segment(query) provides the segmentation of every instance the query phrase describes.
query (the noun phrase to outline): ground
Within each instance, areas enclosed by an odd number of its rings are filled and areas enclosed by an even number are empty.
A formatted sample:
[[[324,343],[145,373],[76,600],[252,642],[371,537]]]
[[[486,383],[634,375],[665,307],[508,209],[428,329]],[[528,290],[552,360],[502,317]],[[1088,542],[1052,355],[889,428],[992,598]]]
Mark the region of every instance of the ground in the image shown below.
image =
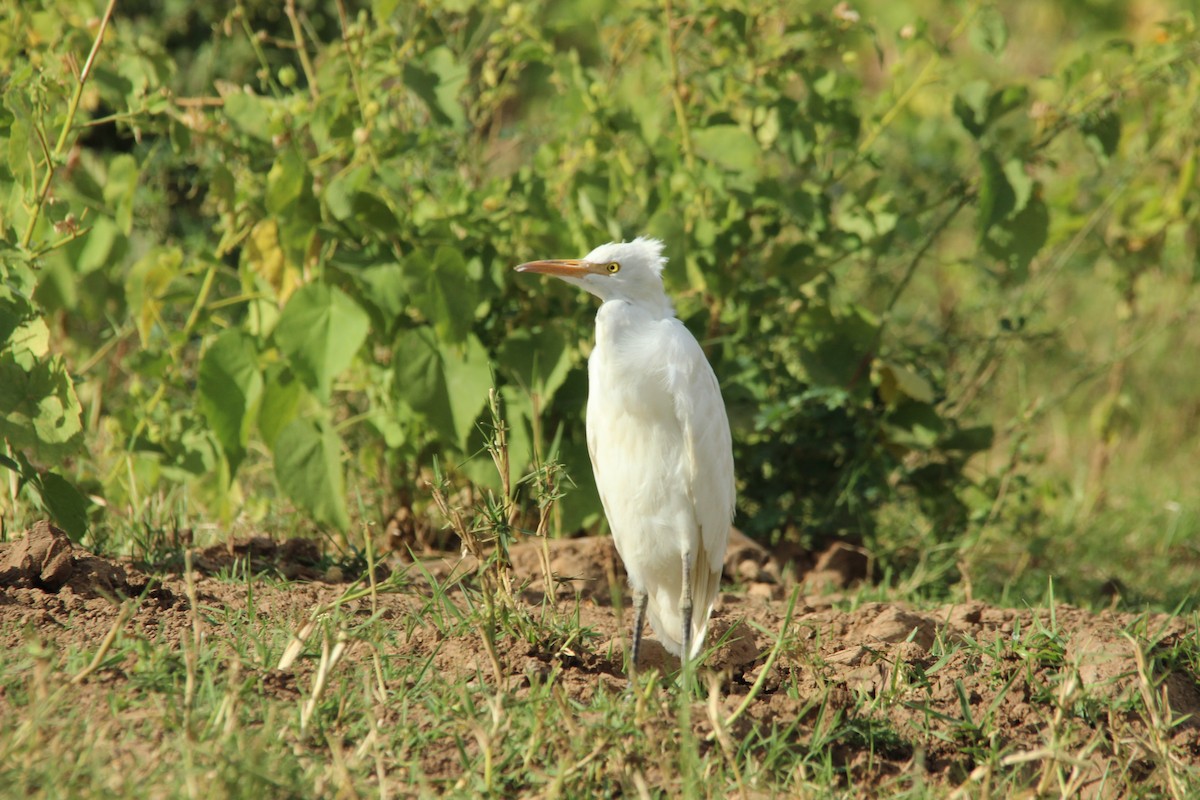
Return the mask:
[[[1158,614],[1092,613],[1059,604],[1012,610],[975,602],[917,608],[894,602],[866,602],[844,588],[856,578],[854,550],[842,546],[822,555],[795,582],[789,570],[745,538],[736,538],[727,561],[727,590],[714,614],[708,653],[691,696],[674,681],[679,662],[650,639],[636,688],[628,690],[624,659],[629,611],[620,607],[620,564],[607,538],[520,542],[511,549],[513,594],[487,591],[502,572],[450,554],[377,566],[375,587],[323,564],[311,541],[257,539],[195,552],[191,571],[100,558],[76,546],[49,525],[41,524],[0,548],[0,712],[11,721],[0,740],[0,779],[35,793],[69,764],[64,793],[81,797],[107,791],[139,796],[247,796],[467,793],[550,796],[681,794],[767,796],[775,794],[930,795],[1030,792],[1038,796],[1186,796],[1200,785],[1200,696],[1195,619]],[[548,563],[556,591],[547,598],[543,577]]]

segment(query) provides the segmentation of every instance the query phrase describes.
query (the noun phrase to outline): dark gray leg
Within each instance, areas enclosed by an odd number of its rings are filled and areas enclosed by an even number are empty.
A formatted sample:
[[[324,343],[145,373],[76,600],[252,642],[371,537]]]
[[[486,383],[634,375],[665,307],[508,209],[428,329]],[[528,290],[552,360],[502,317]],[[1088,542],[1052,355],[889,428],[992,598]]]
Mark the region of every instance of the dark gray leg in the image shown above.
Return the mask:
[[[630,676],[636,672],[647,605],[647,596],[645,591],[636,591],[634,597],[634,606],[635,616],[632,634],[632,638]]]
[[[693,601],[691,553],[685,552],[683,556],[683,583],[680,607],[682,619],[682,643],[683,649],[680,663],[685,666],[691,657],[692,639],[692,625]]]

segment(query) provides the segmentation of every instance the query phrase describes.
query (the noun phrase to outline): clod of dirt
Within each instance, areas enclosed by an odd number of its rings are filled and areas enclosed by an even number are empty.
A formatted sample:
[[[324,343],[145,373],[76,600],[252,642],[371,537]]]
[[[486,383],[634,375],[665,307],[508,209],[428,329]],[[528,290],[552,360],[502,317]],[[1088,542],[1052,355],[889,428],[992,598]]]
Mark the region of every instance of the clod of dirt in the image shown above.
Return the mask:
[[[862,637],[890,643],[906,642],[911,635],[913,641],[926,651],[932,647],[936,636],[937,624],[932,618],[915,613],[898,606],[887,606],[881,610],[881,614],[859,631]]]
[[[846,589],[866,579],[869,565],[867,556],[862,549],[838,541],[820,554],[814,567],[804,578],[805,591],[812,593],[820,593]]]
[[[735,528],[731,528],[729,541],[724,560],[723,572],[727,577],[747,583],[761,583],[776,584],[780,582],[780,571],[778,563],[771,553],[759,543],[751,539]]]
[[[51,592],[57,592],[68,582],[75,568],[72,552],[73,546],[66,533],[45,521],[38,521],[23,537],[11,543],[3,560],[0,564],[0,586],[10,586],[18,588],[37,588]]]
[[[748,625],[740,620],[730,622],[718,619],[711,622],[706,645],[719,643],[719,646],[709,659],[708,666],[715,669],[727,669],[741,671],[761,657],[768,648],[759,643],[756,632]]]
[[[16,588],[36,589],[49,593],[57,593],[66,588],[83,597],[132,595],[124,570],[109,561],[96,557],[73,544],[65,532],[46,521],[39,521],[21,538],[0,547],[0,586]]]

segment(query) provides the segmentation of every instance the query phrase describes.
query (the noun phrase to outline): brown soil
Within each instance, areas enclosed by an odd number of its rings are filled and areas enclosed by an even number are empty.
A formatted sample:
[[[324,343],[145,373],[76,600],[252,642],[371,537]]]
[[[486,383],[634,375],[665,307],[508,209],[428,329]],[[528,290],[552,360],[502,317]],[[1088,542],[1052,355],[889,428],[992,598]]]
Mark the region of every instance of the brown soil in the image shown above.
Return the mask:
[[[768,668],[768,657],[787,616],[789,590],[799,576],[803,590],[842,590],[865,575],[855,551],[839,546],[803,565],[779,563],[756,544],[738,534],[730,547],[726,565],[727,590],[714,614],[709,643],[721,643],[705,663],[720,684],[719,718],[728,718],[761,680],[756,697],[728,733],[742,737],[755,725],[794,726],[791,734],[803,743],[814,739],[833,711],[840,711],[882,735],[839,738],[832,757],[863,780],[921,771],[925,781],[951,786],[980,780],[964,705],[988,736],[1002,736],[1010,753],[1034,753],[1045,747],[1063,707],[1099,733],[1097,745],[1078,750],[1075,788],[1084,796],[1101,794],[1106,771],[1135,762],[1150,777],[1158,766],[1138,701],[1147,685],[1139,649],[1161,652],[1196,632],[1172,616],[1087,612],[1074,608],[1013,610],[973,602],[919,610],[894,603],[864,603],[848,611],[836,595],[801,594],[792,612],[793,641]],[[184,578],[177,573],[149,575],[127,563],[98,557],[71,544],[59,530],[40,522],[22,538],[0,545],[0,647],[20,647],[33,630],[41,640],[95,650],[114,626],[128,597],[137,604],[124,626],[128,632],[174,643],[193,634]],[[519,695],[533,674],[549,675],[553,666],[566,695],[585,704],[600,686],[623,689],[627,614],[612,606],[622,580],[619,561],[607,537],[552,541],[547,546],[556,599],[598,635],[586,645],[544,650],[522,641],[499,641],[500,677],[477,635],[447,638],[432,628],[417,626],[398,648],[397,656],[432,657],[436,671],[468,681],[484,675]],[[260,581],[254,585],[256,607],[269,618],[302,621],[317,604],[333,601],[347,588],[338,570],[321,570],[313,544],[259,539],[196,553],[195,591],[202,606],[245,605],[247,587],[210,576],[238,558],[297,581],[284,588]],[[1200,764],[1200,687],[1192,663],[1146,676],[1156,687],[1154,696],[1180,721],[1167,745],[1188,764]],[[379,596],[385,614],[398,620],[418,612],[427,593],[426,574],[439,582],[474,572],[472,561],[447,554],[406,568],[413,582],[406,592]],[[512,550],[514,584],[521,587],[521,600],[541,614],[545,590],[541,541],[522,543]],[[261,691],[290,702],[301,696],[297,683],[313,666],[303,659],[292,669],[263,675]],[[431,780],[461,771],[458,757],[429,754],[422,765]],[[100,671],[76,688],[80,692],[110,691],[125,678],[117,668]],[[642,669],[675,670],[679,664],[655,642],[647,639]],[[693,724],[705,737],[714,732],[710,715],[697,713]],[[0,692],[0,715],[15,713]],[[947,647],[968,638],[979,647]],[[348,658],[367,658],[367,648],[358,648]],[[1136,626],[1144,633],[1131,638],[1124,632]]]

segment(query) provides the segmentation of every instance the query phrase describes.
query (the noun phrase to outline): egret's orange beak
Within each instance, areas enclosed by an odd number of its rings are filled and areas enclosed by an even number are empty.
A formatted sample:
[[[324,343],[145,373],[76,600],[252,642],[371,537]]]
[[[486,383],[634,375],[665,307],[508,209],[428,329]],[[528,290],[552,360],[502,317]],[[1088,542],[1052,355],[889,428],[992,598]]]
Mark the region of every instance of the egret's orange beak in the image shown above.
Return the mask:
[[[529,272],[552,275],[562,277],[582,277],[588,274],[606,274],[604,266],[579,259],[552,259],[524,263],[514,268],[519,272]]]

